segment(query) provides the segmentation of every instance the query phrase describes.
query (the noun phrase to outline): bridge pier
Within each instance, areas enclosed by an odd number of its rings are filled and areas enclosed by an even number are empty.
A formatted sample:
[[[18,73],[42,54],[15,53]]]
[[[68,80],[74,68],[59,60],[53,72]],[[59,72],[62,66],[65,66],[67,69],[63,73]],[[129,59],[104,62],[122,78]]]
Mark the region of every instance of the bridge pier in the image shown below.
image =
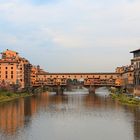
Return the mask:
[[[95,86],[90,86],[89,89],[89,94],[95,94]]]
[[[59,95],[63,95],[64,93],[64,88],[62,86],[58,85],[57,87],[56,94]]]

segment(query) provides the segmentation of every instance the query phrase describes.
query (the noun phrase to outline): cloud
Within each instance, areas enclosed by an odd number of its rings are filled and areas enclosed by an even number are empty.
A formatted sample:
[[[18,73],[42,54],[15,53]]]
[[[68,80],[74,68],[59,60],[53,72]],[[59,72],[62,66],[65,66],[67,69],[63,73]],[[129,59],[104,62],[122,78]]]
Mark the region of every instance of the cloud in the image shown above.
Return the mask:
[[[9,35],[11,34],[6,34],[2,33],[2,35],[0,32],[0,41],[1,45],[7,45],[5,46],[11,45],[15,45],[17,42],[17,37],[15,36]]]
[[[29,52],[30,54],[34,49],[36,54],[41,51],[45,51],[41,53],[45,58],[46,52],[48,55],[46,59],[51,71],[55,66],[48,59],[53,59],[54,63],[56,58],[61,58],[61,61],[57,63],[60,65],[64,64],[64,68],[72,66],[72,64],[76,66],[77,71],[87,65],[86,63],[90,62],[92,64],[86,67],[93,67],[92,62],[96,64],[97,70],[103,66],[99,66],[96,61],[102,61],[102,58],[98,54],[102,52],[102,56],[106,58],[105,64],[110,65],[110,70],[114,59],[116,63],[116,67],[119,63],[118,58],[112,57],[112,61],[109,61],[110,57],[101,51],[109,49],[110,53],[117,57],[116,52],[121,51],[122,55],[130,50],[138,48],[140,43],[140,26],[140,0],[120,0],[116,1],[108,0],[99,0],[101,1],[93,0],[64,0],[66,1],[59,0],[44,2],[40,3],[39,1],[15,0],[4,0],[0,2],[0,19],[3,24],[0,28],[0,47],[4,46],[14,48],[22,52],[25,57],[28,53],[28,56],[34,63],[34,56],[29,56]],[[79,58],[84,58],[80,61],[77,57],[77,61],[73,59],[68,55],[64,55],[64,53],[70,53],[74,55],[73,57],[79,56]],[[129,57],[127,54],[123,62],[129,62]],[[43,57],[36,60],[42,62],[42,65],[47,62],[43,62]],[[79,67],[77,65],[78,61],[85,63],[83,65],[81,63]],[[70,61],[70,66],[66,63],[66,59]],[[93,55],[97,60],[92,60]]]

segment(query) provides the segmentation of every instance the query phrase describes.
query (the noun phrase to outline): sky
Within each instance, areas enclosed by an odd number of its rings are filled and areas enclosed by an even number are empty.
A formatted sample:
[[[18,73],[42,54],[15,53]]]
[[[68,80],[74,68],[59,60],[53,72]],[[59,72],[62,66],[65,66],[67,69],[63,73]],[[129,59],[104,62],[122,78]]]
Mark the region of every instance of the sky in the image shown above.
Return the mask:
[[[140,0],[0,0],[0,52],[8,49],[16,51],[23,57],[27,58],[33,65],[39,65],[48,72],[114,72],[116,67],[130,64],[130,60],[132,57],[131,51],[140,48]]]

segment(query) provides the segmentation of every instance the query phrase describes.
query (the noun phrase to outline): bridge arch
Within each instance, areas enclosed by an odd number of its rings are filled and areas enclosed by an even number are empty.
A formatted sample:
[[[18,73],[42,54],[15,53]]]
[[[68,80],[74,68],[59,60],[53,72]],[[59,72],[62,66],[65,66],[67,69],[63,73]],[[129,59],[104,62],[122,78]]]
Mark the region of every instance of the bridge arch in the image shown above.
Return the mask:
[[[70,77],[69,79],[68,77],[67,82],[68,85],[73,83],[73,81]]]

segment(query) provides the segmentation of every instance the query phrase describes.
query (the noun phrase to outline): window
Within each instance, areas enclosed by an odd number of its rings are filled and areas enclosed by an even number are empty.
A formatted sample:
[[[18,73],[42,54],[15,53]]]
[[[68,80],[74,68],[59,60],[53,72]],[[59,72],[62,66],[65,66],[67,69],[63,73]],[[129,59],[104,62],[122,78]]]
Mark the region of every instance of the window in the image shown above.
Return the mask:
[[[6,80],[8,77],[6,74],[5,76]]]
[[[11,71],[11,74],[13,74],[13,71]]]
[[[13,67],[10,68],[13,69]]]
[[[11,75],[11,79],[13,79],[13,75]]]
[[[8,71],[5,71],[5,74],[8,74]]]
[[[9,69],[7,67],[4,68]]]

